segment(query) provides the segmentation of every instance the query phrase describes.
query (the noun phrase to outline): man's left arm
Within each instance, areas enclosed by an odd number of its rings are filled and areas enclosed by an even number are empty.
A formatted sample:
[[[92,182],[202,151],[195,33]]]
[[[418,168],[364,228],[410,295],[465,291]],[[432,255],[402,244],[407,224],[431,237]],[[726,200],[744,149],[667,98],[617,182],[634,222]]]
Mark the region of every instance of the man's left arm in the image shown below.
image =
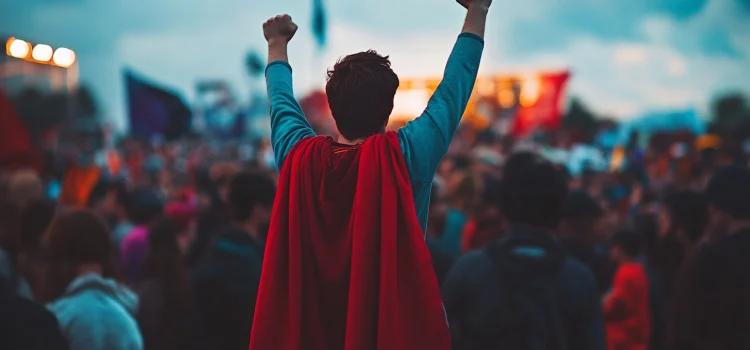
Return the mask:
[[[266,69],[266,79],[267,89],[270,105],[271,129],[271,143],[274,153],[276,167],[281,170],[285,157],[298,141],[304,138],[315,136],[314,132],[304,115],[301,107],[294,97],[292,78],[292,69],[288,62],[288,43],[298,28],[287,14],[269,19],[263,26],[264,34],[268,42],[269,51],[268,60],[269,64]]]

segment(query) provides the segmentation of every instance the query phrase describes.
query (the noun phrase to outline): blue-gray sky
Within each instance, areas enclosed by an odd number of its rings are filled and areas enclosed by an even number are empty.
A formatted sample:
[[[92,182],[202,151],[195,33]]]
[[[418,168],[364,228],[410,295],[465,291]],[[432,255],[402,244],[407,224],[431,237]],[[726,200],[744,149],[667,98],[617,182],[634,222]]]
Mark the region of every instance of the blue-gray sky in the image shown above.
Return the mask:
[[[127,66],[192,98],[196,80],[206,78],[228,79],[242,95],[254,84],[245,75],[243,56],[251,47],[265,53],[261,25],[265,18],[280,13],[288,13],[300,24],[300,30],[292,45],[291,62],[295,69],[295,86],[299,95],[323,84],[324,70],[340,56],[358,50],[373,48],[392,57],[394,68],[401,77],[439,76],[456,35],[460,29],[464,12],[453,0],[326,0],[329,23],[329,46],[319,59],[311,60],[315,55],[310,29],[310,0],[201,0],[27,0],[0,2],[0,33],[74,49],[78,52],[82,80],[92,87],[110,117],[122,124],[125,111],[121,72]],[[495,0],[491,11],[486,38],[486,49],[480,74],[528,72],[540,69],[569,68],[574,73],[568,93],[579,96],[596,111],[621,118],[629,118],[647,110],[695,106],[701,111],[707,111],[712,97],[724,91],[739,90],[750,93],[750,0],[541,0],[511,1]]]

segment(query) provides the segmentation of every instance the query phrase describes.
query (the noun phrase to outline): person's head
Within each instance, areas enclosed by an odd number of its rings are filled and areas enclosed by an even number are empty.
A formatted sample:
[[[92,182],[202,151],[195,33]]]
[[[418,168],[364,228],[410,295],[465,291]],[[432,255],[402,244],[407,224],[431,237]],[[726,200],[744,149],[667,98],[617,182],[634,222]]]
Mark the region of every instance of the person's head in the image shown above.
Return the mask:
[[[611,260],[619,264],[620,263],[626,262],[637,258],[641,250],[641,237],[637,232],[631,229],[621,229],[616,231],[611,240],[610,249],[610,256]]]
[[[479,202],[482,194],[482,179],[476,174],[467,169],[453,172],[447,177],[445,185],[445,194],[451,206],[458,210],[470,213]]]
[[[604,215],[603,209],[598,201],[584,191],[579,190],[569,193],[565,201],[562,229],[562,233],[569,237],[577,240],[582,243],[590,246],[595,244],[600,237],[597,233],[600,221]]]
[[[7,187],[7,200],[13,205],[19,208],[24,206],[29,201],[38,198],[44,197],[44,189],[39,175],[34,170],[19,170],[10,176]]]
[[[211,166],[209,171],[209,175],[212,183],[218,195],[221,202],[224,203],[228,202],[228,198],[229,184],[233,176],[239,173],[240,169],[235,163],[229,162],[218,162]]]
[[[234,176],[229,183],[228,201],[231,220],[238,224],[246,224],[265,225],[270,221],[270,217],[276,190],[276,186],[272,179],[265,174],[256,172],[244,172]],[[259,235],[264,232],[258,232]]]
[[[51,200],[40,198],[28,202],[20,211],[18,217],[19,241],[21,251],[32,251],[41,247],[42,238],[53,219],[56,211],[56,204]]]
[[[512,226],[521,225],[544,229],[556,229],[562,218],[564,205],[568,190],[567,183],[564,175],[550,162],[535,153],[529,152],[519,152],[511,156],[506,162],[499,188],[498,205],[508,224]]]
[[[115,276],[115,256],[113,244],[110,232],[104,221],[94,213],[84,210],[75,210],[67,213],[60,214],[55,217],[43,238],[43,243],[47,256],[47,265],[42,284],[42,301],[47,302],[60,297],[69,283],[82,273],[98,273],[107,279]]]
[[[163,277],[163,270],[171,265],[182,261],[182,251],[179,244],[179,236],[186,234],[182,230],[181,224],[166,215],[162,215],[154,219],[148,226],[148,247],[144,267],[145,274],[153,278]]]
[[[339,60],[328,73],[328,80],[326,86],[326,92],[330,109],[340,135],[347,140],[357,140],[384,132],[394,105],[394,97],[399,84],[398,76],[393,72],[388,56],[381,56],[374,51],[370,50],[350,55]]]
[[[659,219],[660,233],[663,237],[671,235],[679,238],[686,239],[691,243],[697,243],[703,236],[708,225],[709,216],[708,213],[708,204],[705,198],[702,194],[692,191],[679,191],[666,196],[662,210],[659,213]]]
[[[139,188],[132,191],[127,197],[127,207],[128,217],[133,224],[140,226],[148,225],[152,220],[162,214],[164,205],[162,199],[155,190],[148,188]]]
[[[127,195],[127,189],[124,181],[114,181],[102,179],[94,186],[89,195],[87,202],[87,207],[92,210],[105,216],[109,219],[117,219],[125,214],[124,209],[125,196]]]
[[[172,221],[177,231],[177,242],[182,252],[187,252],[195,237],[196,233],[197,208],[192,204],[174,202],[165,206],[164,212],[164,216],[171,221]]]
[[[184,224],[173,211],[170,211],[168,206],[165,214],[154,219],[148,227],[148,247],[144,263],[144,275],[151,280],[158,281],[162,287],[162,295],[163,299],[161,321],[165,331],[164,337],[168,338],[168,342],[173,342],[181,335],[179,327],[189,315],[193,304],[190,302],[192,296],[187,268],[180,242],[185,235]]]
[[[734,165],[722,168],[716,171],[709,183],[706,189],[706,195],[709,201],[710,225],[712,234],[729,234],[739,226],[750,223],[750,180],[750,169],[743,166]]]

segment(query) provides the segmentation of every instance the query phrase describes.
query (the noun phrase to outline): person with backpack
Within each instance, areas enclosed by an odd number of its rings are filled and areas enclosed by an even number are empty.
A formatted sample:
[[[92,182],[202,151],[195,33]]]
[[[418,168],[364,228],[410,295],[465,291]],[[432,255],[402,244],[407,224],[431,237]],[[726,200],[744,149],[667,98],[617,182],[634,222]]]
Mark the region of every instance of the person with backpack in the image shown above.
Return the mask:
[[[590,269],[569,255],[555,237],[555,229],[560,222],[568,189],[565,177],[554,165],[535,153],[523,152],[512,155],[507,162],[495,202],[508,224],[507,232],[483,249],[468,254],[458,260],[447,277],[442,289],[444,302],[455,350],[509,349],[538,350],[606,350],[606,342],[602,309],[595,279]]]

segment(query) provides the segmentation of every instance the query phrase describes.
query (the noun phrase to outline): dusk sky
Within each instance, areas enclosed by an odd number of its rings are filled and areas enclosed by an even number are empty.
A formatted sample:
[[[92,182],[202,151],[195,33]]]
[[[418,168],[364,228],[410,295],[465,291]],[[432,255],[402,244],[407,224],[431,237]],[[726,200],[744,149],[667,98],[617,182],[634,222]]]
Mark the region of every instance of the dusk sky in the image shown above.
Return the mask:
[[[194,96],[195,84],[199,79],[216,78],[231,82],[240,96],[245,96],[252,85],[243,65],[244,55],[252,48],[266,55],[261,25],[267,17],[288,12],[301,27],[291,46],[291,63],[295,70],[295,85],[298,96],[323,85],[326,67],[331,66],[339,56],[371,48],[391,56],[394,68],[401,78],[440,76],[451,47],[461,27],[464,10],[452,0],[325,0],[329,23],[328,47],[316,61],[310,26],[312,0],[202,0],[25,0],[0,2],[0,34],[75,49],[78,55],[83,83],[92,87],[107,116],[123,126],[125,111],[121,69],[128,67],[164,85],[180,91],[190,102]],[[695,107],[705,114],[712,98],[720,93],[739,90],[750,95],[750,0],[541,0],[509,1],[495,0],[491,9],[481,74],[528,72],[540,69],[569,68],[573,73],[568,95],[578,96],[597,112],[624,119],[655,109]]]

